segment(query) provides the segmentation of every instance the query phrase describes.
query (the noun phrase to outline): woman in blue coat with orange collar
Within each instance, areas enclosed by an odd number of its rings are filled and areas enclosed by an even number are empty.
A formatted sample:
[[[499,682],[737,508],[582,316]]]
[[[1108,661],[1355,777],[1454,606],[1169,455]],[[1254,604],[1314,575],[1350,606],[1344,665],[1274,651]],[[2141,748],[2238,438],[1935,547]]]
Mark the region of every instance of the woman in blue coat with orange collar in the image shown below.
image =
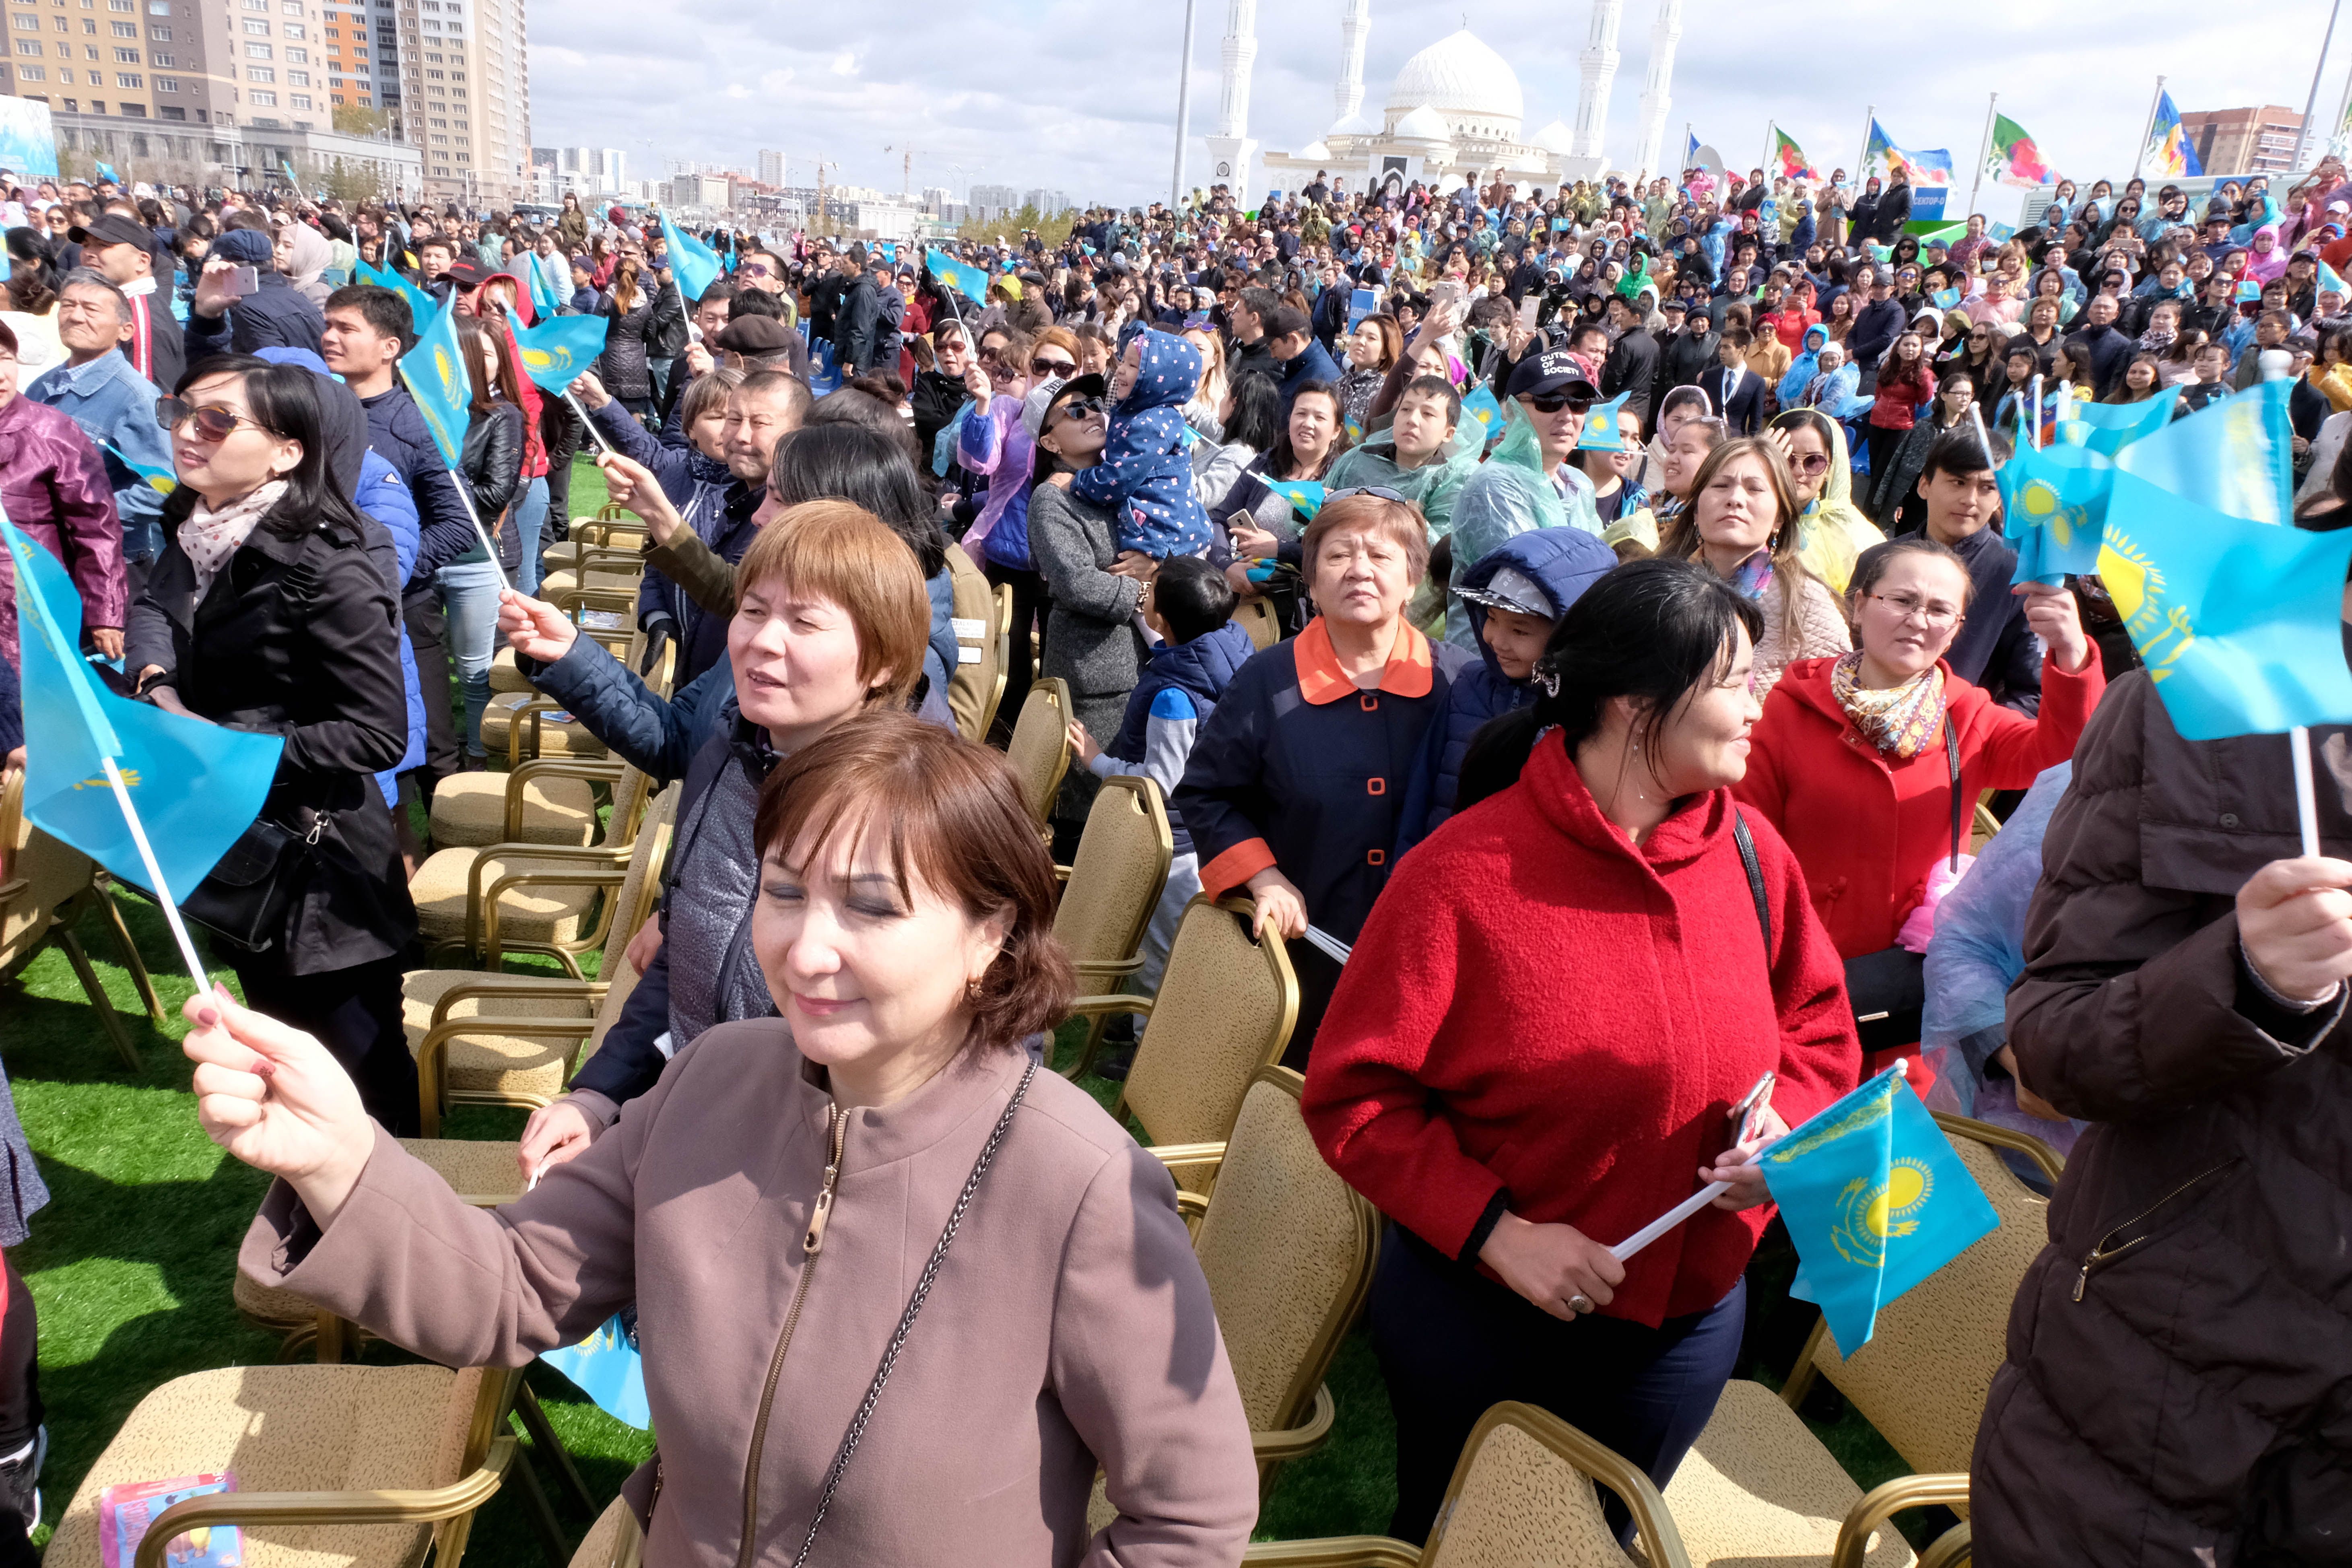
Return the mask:
[[[1301,1010],[1284,1060],[1302,1069],[1340,968],[1303,939],[1308,923],[1344,942],[1353,942],[1388,877],[1408,782],[1428,725],[1454,678],[1473,662],[1467,650],[1433,644],[1404,617],[1405,605],[1427,569],[1427,528],[1419,509],[1386,491],[1345,492],[1323,506],[1301,540],[1308,585],[1318,614],[1299,636],[1258,654],[1241,668],[1201,734],[1171,805],[1189,827],[1200,857],[1202,891],[1213,899],[1244,889],[1255,901],[1255,930],[1283,935],[1300,985]]]

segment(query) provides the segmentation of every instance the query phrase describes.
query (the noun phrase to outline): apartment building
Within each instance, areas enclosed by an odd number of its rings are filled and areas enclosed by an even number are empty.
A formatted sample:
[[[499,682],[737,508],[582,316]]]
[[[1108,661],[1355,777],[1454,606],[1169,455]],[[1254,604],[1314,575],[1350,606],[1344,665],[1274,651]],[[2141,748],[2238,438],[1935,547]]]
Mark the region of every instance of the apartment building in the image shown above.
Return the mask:
[[[530,159],[529,82],[523,0],[393,0],[400,97],[389,105],[399,110],[403,137],[423,152],[427,197],[480,206],[502,205],[527,196]]]

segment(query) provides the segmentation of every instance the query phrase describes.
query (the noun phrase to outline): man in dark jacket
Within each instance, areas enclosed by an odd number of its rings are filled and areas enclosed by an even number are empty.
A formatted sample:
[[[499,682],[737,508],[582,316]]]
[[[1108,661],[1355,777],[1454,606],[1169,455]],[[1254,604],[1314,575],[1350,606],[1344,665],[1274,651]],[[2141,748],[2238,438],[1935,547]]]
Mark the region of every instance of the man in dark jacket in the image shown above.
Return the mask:
[[[1640,417],[1647,427],[1661,358],[1656,339],[1640,328],[1640,316],[1633,303],[1620,296],[1611,298],[1608,308],[1612,329],[1619,333],[1602,368],[1601,391],[1604,398],[1615,398],[1621,394],[1629,394],[1622,409]]]
[[[1864,268],[1856,269],[1854,289],[1856,302],[1853,324],[1844,343],[1849,360],[1861,370],[1860,392],[1866,395],[1874,391],[1877,370],[1882,359],[1908,324],[1902,305],[1894,297],[1892,271]]]
[[[1874,220],[1867,237],[1880,244],[1890,246],[1903,234],[1913,210],[1913,193],[1904,170],[1898,165],[1892,171],[1890,183],[1880,197]]]
[[[2345,1020],[2352,942],[2338,889],[2352,844],[2339,762],[2326,767],[2314,805],[2323,859],[2296,858],[2298,816],[2285,741],[2273,733],[2192,743],[2179,736],[2147,676],[2135,671],[2110,687],[2078,742],[2072,783],[2051,819],[2006,1022],[2019,1087],[2089,1126],[2067,1159],[2047,1214],[2048,1241],[2019,1289],[1973,1454],[1970,1521],[1978,1560],[1988,1563],[2343,1563],[2352,1533],[2352,1437],[2345,1431],[2347,1343],[2352,1333],[2352,1276],[2336,1238],[2352,1233],[2352,1192],[2341,1176],[2352,1142],[2352,1036]],[[2330,762],[2346,756],[2347,731],[2317,727],[2312,747]]]
[[[263,347],[282,346],[320,352],[323,320],[319,307],[293,289],[289,280],[275,270],[271,238],[257,229],[232,229],[215,239],[192,303],[185,335],[190,358],[225,353],[251,353]],[[254,293],[241,297],[229,291],[236,268],[253,267],[259,285]]]
[[[82,247],[85,263],[96,268],[119,287],[133,309],[133,331],[119,350],[140,373],[166,393],[175,385],[186,363],[183,332],[170,308],[168,288],[159,289],[152,247],[153,233],[130,218],[110,214],[68,233]],[[166,280],[171,277],[168,260],[161,271]]]
[[[877,251],[872,267],[855,277],[842,300],[833,342],[844,376],[898,368],[899,329],[903,302],[889,280],[889,265]]]
[[[2084,310],[2084,325],[2065,340],[2070,353],[2087,358],[2097,395],[2103,398],[2110,395],[2120,383],[2134,352],[2133,342],[2114,326],[2119,310],[2115,296],[2104,292],[2093,295]]]
[[[810,285],[810,328],[812,340],[834,341],[836,335],[840,306],[857,271],[857,264],[849,254],[822,256],[817,263],[824,269]]]
[[[1307,317],[1293,306],[1277,305],[1267,326],[1267,339],[1281,393],[1284,416],[1287,417],[1290,403],[1301,387],[1317,383],[1337,383],[1340,375],[1335,362],[1313,335]]]
[[[1665,340],[1661,363],[1662,393],[1681,386],[1696,384],[1716,360],[1720,336],[1711,328],[1706,313],[1685,314],[1680,300],[1672,300],[1663,305],[1670,327],[1679,326]]]

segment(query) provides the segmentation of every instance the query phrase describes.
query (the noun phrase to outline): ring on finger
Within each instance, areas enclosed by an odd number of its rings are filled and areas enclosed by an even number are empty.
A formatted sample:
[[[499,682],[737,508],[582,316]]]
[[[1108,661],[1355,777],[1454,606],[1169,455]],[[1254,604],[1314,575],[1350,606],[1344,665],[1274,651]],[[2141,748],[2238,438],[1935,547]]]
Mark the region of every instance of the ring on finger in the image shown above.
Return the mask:
[[[1569,1298],[1567,1303],[1574,1313],[1580,1315],[1589,1314],[1595,1310],[1595,1303],[1587,1296],[1580,1292]]]

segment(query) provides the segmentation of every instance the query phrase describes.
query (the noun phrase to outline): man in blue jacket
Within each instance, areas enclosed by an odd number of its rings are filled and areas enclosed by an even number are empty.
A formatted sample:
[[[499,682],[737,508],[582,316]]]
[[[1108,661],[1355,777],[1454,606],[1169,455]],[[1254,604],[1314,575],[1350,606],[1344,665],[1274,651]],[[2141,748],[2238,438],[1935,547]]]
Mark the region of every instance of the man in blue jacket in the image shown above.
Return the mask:
[[[1301,387],[1319,383],[1337,384],[1340,371],[1316,336],[1307,317],[1294,306],[1278,306],[1264,323],[1275,369],[1279,374],[1278,384],[1286,421],[1290,405]]]
[[[270,236],[256,228],[232,228],[214,240],[192,302],[185,332],[187,357],[192,362],[206,355],[227,353],[252,353],[264,347],[283,346],[320,352],[323,321],[320,308],[292,288],[290,280],[276,270]],[[239,297],[229,287],[237,268],[252,267],[258,277],[256,292]]]

